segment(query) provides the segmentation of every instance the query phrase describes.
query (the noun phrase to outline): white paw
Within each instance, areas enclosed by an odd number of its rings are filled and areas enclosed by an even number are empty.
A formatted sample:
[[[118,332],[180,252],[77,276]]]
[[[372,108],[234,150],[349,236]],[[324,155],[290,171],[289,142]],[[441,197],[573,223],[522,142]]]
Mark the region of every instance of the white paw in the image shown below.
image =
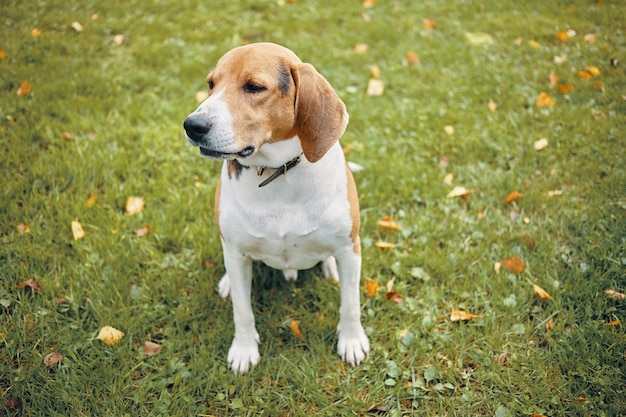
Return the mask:
[[[335,281],[339,281],[338,271],[337,268],[336,260],[333,256],[329,256],[322,264],[322,271],[325,278],[332,279]]]
[[[247,373],[251,368],[259,362],[260,356],[258,348],[258,344],[255,340],[251,340],[246,343],[242,343],[234,339],[228,354],[228,364],[231,370],[237,375],[241,375]]]
[[[369,341],[363,329],[359,323],[355,326],[350,326],[344,329],[338,326],[338,333],[339,333],[337,349],[339,355],[343,361],[353,365],[357,365],[361,363],[368,354],[370,349]]]
[[[229,278],[227,274],[225,274],[220,280],[218,286],[218,292],[220,296],[224,299],[228,298],[230,294],[230,282]]]
[[[298,277],[298,272],[299,271],[290,269],[288,270],[284,270],[282,271],[284,276],[287,281],[296,281]]]

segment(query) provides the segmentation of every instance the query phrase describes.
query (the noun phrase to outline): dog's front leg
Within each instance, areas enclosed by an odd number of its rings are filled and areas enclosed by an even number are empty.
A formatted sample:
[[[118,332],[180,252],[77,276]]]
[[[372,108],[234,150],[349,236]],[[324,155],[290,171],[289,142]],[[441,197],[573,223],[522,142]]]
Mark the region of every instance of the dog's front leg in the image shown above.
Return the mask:
[[[344,361],[353,365],[358,365],[365,357],[369,352],[370,346],[360,321],[360,297],[359,292],[361,261],[361,256],[350,249],[343,254],[337,257],[337,263],[339,275],[341,299],[340,316],[340,320],[337,328],[338,334],[338,345],[337,350],[339,355]]]
[[[257,364],[260,358],[258,347],[259,337],[255,327],[254,317],[251,304],[252,259],[241,254],[237,250],[224,245],[224,257],[227,274],[230,282],[230,291],[233,308],[235,331],[234,339],[228,354],[228,364],[235,374],[242,374],[248,372],[252,365]]]

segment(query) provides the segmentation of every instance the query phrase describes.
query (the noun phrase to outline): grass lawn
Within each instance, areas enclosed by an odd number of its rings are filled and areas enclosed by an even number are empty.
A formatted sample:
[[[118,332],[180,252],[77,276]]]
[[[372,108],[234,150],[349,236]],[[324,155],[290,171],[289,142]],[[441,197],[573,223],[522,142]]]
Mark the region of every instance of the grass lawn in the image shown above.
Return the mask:
[[[320,416],[357,415],[422,416],[613,416],[626,415],[626,302],[618,296],[626,291],[626,124],[626,5],[620,1],[446,1],[380,0],[371,8],[359,1],[119,1],[3,0],[0,16],[0,416]],[[221,54],[245,42],[270,41],[286,45],[325,75],[348,106],[350,125],[342,140],[348,159],[365,167],[355,175],[360,194],[363,244],[362,319],[373,348],[361,367],[345,366],[336,354],[339,289],[316,269],[304,272],[296,283],[286,283],[279,272],[258,265],[253,283],[253,306],[261,339],[261,363],[245,376],[235,377],[227,368],[226,357],[233,333],[232,306],[215,291],[224,270],[212,202],[221,164],[200,158],[183,136],[182,121],[197,106],[196,93],[206,89],[204,78]],[[105,325],[126,333],[112,347],[95,338]],[[385,84],[382,96],[367,95],[368,81],[375,76]],[[138,214],[127,214],[126,201],[140,196],[146,205]],[[62,362],[47,367],[43,359],[53,352],[63,355]],[[382,227],[376,222],[390,215],[401,230]],[[160,345],[162,350],[152,356],[143,350],[146,340]],[[366,294],[366,277],[382,286],[376,294]],[[74,240],[72,221],[80,224],[85,236]],[[290,330],[292,319],[300,323],[301,339]],[[474,315],[456,322],[458,309]],[[552,297],[541,298],[532,283]],[[378,242],[394,243],[394,248],[379,248]],[[505,203],[510,192],[522,197]]]

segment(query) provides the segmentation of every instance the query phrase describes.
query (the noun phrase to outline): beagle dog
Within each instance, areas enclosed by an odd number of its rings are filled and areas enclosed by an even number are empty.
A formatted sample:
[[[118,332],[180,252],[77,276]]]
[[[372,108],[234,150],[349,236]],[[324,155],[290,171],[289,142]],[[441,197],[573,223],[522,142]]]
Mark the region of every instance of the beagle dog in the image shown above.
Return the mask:
[[[251,303],[252,262],[257,260],[282,271],[287,280],[297,280],[298,270],[310,268],[321,262],[324,275],[340,281],[341,300],[337,351],[343,360],[353,365],[359,364],[369,352],[369,341],[360,322],[360,302],[359,289],[361,264],[359,204],[355,184],[338,141],[346,129],[349,118],[344,104],[327,81],[309,64],[304,63],[289,49],[270,43],[257,43],[235,48],[224,55],[207,78],[210,95],[184,122],[187,141],[199,149],[200,156],[224,161],[215,196],[215,212],[222,244],[226,272],[219,284],[219,293],[224,298],[231,296],[234,313],[235,334],[228,356],[228,364],[235,374],[244,374],[259,361],[258,338]]]

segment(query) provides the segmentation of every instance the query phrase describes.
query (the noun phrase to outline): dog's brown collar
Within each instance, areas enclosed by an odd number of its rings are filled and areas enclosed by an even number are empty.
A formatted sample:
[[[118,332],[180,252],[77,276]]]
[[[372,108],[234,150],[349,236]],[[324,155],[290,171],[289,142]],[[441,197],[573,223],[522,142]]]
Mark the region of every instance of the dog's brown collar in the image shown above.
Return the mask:
[[[302,152],[300,154],[280,167],[276,168],[275,172],[257,186],[260,188],[266,186],[280,176],[287,173],[290,170],[296,166],[301,162]],[[264,172],[267,167],[259,167],[257,172],[260,177]]]

